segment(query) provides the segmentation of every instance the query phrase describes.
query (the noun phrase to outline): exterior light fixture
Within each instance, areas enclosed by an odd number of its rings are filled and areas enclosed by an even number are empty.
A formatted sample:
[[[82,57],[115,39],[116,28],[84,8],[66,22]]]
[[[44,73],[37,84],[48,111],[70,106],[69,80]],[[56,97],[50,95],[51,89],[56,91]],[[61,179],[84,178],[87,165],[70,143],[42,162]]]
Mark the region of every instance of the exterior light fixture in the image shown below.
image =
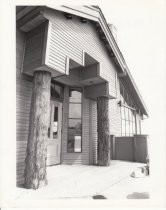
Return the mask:
[[[112,50],[110,52],[111,57],[115,57],[115,56]]]
[[[87,19],[86,18],[82,18],[80,19],[82,23],[86,23],[87,21]]]
[[[101,36],[101,40],[104,40],[105,42],[106,38],[105,36]]]
[[[66,19],[72,19],[72,15],[68,13],[63,14],[65,15]]]
[[[122,105],[122,103],[121,99],[118,103],[118,104],[121,108]]]

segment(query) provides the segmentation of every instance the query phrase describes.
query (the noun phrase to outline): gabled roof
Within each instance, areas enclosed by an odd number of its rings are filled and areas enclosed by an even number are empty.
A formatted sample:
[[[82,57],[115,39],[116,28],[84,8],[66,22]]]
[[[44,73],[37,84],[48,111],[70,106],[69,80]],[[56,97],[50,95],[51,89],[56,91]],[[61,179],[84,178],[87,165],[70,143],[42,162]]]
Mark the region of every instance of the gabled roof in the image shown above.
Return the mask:
[[[101,28],[114,54],[121,69],[121,70],[125,76],[124,76],[123,80],[125,80],[126,84],[129,88],[130,89],[132,89],[132,95],[139,108],[144,115],[148,116],[148,111],[144,101],[136,85],[127,65],[125,60],[111,31],[101,10],[98,6],[63,6],[65,5],[59,6],[47,5],[48,7],[78,16],[86,18],[93,21],[97,22]]]
[[[100,27],[100,28],[106,39],[108,44],[108,48],[110,48],[111,52],[114,54],[116,63],[119,65],[119,74],[120,72],[122,76],[123,74],[123,79],[125,82],[127,87],[131,90],[132,94],[132,95],[140,110],[144,115],[148,116],[148,111],[146,106],[138,89],[132,77],[128,67],[123,56],[113,35],[100,8],[97,6],[67,6],[63,5],[59,6],[48,4],[46,7],[57,10],[74,15],[91,20],[95,22],[96,22],[96,26]],[[32,6],[32,10],[36,7]],[[18,15],[20,15],[19,13],[18,11]]]

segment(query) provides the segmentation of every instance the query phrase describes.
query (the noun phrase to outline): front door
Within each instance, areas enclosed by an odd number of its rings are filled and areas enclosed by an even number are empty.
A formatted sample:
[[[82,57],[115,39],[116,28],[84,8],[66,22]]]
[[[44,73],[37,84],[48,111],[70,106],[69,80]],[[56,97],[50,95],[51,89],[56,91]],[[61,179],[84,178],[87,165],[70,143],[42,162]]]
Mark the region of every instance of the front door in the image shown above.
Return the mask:
[[[50,122],[48,132],[48,136],[47,153],[47,166],[53,165],[60,164],[61,146],[61,132],[62,114],[62,103],[55,101],[50,101]]]

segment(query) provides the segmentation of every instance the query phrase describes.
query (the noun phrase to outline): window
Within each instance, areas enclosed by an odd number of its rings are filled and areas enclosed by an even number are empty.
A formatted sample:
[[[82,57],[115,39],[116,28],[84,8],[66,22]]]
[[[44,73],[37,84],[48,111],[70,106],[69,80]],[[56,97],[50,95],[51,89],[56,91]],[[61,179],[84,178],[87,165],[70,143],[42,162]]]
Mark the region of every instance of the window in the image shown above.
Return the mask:
[[[135,128],[136,124],[135,119],[136,121],[135,116],[136,112],[134,104],[128,93],[122,84],[120,82],[120,91],[121,97],[120,99],[122,103],[121,106],[121,135],[124,136],[131,136],[135,134]]]
[[[55,83],[55,81],[51,81],[51,88],[50,89],[51,93],[51,97],[57,99],[62,100],[63,98],[63,94],[64,90],[63,92],[63,86],[59,85],[61,84]]]
[[[50,119],[48,131],[48,137],[50,140],[57,139],[58,137],[58,125],[59,127],[58,122],[58,108],[52,101],[50,104]]]
[[[54,109],[53,123],[53,139],[56,139],[58,136],[58,107],[55,106]]]
[[[136,116],[137,128],[137,134],[141,134],[141,119],[140,115],[137,114]]]
[[[73,88],[69,90],[69,110],[68,129],[68,136],[67,151],[70,152],[82,152],[82,93],[81,88]]]

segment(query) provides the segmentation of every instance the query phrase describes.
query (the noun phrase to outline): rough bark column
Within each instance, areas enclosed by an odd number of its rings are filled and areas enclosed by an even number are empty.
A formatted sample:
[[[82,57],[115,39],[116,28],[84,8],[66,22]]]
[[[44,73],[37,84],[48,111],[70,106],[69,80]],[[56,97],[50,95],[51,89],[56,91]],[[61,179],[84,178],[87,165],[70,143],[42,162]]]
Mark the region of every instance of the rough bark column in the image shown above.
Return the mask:
[[[47,137],[49,120],[50,94],[51,73],[44,71],[37,71],[34,73],[33,84],[32,96],[31,103],[30,117],[29,128],[29,134],[28,138],[27,151],[25,163],[25,172],[24,170],[25,181],[24,186],[29,189],[38,189],[38,188],[47,185],[46,168],[47,143]]]
[[[98,140],[98,149],[97,160],[97,164],[100,166],[109,166],[110,164],[110,142],[109,125],[109,114],[108,110],[109,106],[109,99],[106,97],[102,96],[97,98],[97,122]]]

